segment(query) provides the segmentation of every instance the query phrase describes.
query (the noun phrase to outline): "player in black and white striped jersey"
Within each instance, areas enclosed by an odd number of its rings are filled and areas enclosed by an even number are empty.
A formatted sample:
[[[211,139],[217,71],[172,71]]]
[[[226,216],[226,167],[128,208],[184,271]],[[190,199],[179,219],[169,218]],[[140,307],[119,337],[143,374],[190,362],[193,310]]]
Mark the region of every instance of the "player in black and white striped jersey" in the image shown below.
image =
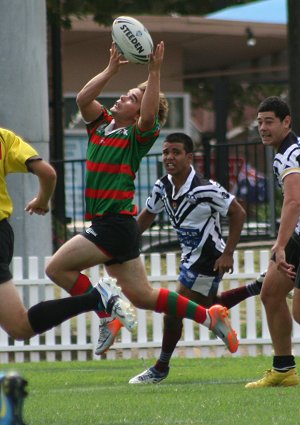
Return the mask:
[[[211,298],[209,303],[214,302],[220,280],[225,272],[233,272],[233,252],[239,240],[245,217],[245,211],[232,194],[215,181],[205,179],[196,172],[192,165],[193,157],[193,143],[191,138],[182,132],[168,135],[163,145],[163,163],[168,174],[158,180],[155,184],[146,202],[146,207],[138,217],[139,226],[142,233],[151,226],[157,214],[165,210],[176,233],[181,247],[181,260],[179,280],[184,287],[205,296],[205,298],[197,301],[207,304],[207,298]],[[229,233],[226,243],[223,238],[220,223],[220,215],[229,217]]]
[[[177,292],[205,307],[215,304],[220,304],[230,308],[243,300],[260,292],[263,276],[251,284],[218,294],[218,287],[224,273],[233,271],[233,254],[239,240],[245,217],[245,211],[232,194],[215,181],[205,179],[196,173],[192,165],[193,159],[193,143],[191,138],[183,133],[174,133],[167,136],[163,144],[162,158],[167,174],[156,182],[146,202],[146,206],[138,217],[139,226],[142,233],[151,226],[157,214],[165,210],[173,227],[177,233],[181,248],[181,261]],[[169,372],[169,363],[174,350],[182,332],[182,320],[177,318],[166,315],[164,319],[164,331],[161,354],[156,364],[130,380],[130,384],[157,383],[166,378]],[[229,232],[226,243],[223,239],[220,223],[220,215],[229,217]]]
[[[292,130],[292,119],[288,104],[282,99],[276,96],[271,96],[262,101],[258,108],[257,120],[259,133],[263,144],[275,148],[276,153],[273,162],[273,170],[277,181],[284,194],[278,233],[275,243],[271,249],[272,255],[268,268],[261,295],[265,308],[274,351],[272,368],[265,373],[262,379],[246,384],[246,388],[279,387],[296,386],[300,383],[300,378],[297,372],[295,358],[292,352],[292,317],[286,299],[288,293],[293,290],[293,318],[300,324],[300,193],[299,189],[300,183],[300,140]]]

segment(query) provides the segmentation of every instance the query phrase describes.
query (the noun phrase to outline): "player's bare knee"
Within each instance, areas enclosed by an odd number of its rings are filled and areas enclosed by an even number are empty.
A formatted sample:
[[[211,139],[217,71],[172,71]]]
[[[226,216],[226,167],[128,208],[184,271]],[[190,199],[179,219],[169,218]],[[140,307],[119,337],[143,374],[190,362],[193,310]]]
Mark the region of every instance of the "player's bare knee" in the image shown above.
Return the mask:
[[[45,274],[46,272],[47,277],[53,281],[54,279],[54,274],[55,276],[54,270],[51,263],[50,263],[46,266],[45,270]]]
[[[6,331],[10,337],[14,339],[14,340],[23,341],[28,339],[33,336],[34,336],[34,331],[25,325],[23,326],[19,324],[18,325],[7,328]]]
[[[260,294],[260,297],[262,302],[265,307],[274,303],[276,303],[277,296],[276,293],[268,288],[262,288],[262,290]]]
[[[266,293],[262,292],[261,292],[260,296],[261,302],[264,304],[262,305],[266,305],[266,304],[268,301],[268,295]]]
[[[61,273],[61,271],[56,267],[54,263],[50,262],[46,267],[45,272],[48,278],[52,280],[52,281],[56,283]]]

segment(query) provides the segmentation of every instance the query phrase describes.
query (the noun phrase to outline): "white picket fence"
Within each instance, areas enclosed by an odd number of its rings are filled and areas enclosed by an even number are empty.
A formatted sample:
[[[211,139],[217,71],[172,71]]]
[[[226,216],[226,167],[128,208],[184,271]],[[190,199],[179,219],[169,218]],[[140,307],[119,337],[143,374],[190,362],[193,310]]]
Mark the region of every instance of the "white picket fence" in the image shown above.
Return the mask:
[[[40,336],[36,336],[27,341],[15,341],[8,337],[4,331],[0,328],[0,362],[5,363],[9,362],[71,360],[102,359],[94,354],[98,336],[98,317],[94,312],[81,315],[64,323]],[[238,334],[240,341],[240,346],[235,356],[249,355],[254,356],[258,354],[272,355],[272,347],[264,310],[258,297],[252,297],[231,309],[231,322]],[[137,310],[138,325],[136,331],[132,334],[123,328],[115,343],[103,358],[113,359],[118,358],[145,358],[159,355],[162,338],[163,316],[157,313]],[[15,283],[27,307],[31,306],[42,300],[46,300],[69,295],[44,277],[38,275],[39,266],[37,257],[30,257],[28,264],[28,275],[24,279],[22,258],[17,257],[13,258],[13,271]],[[215,339],[208,329],[193,322],[185,319],[182,338],[179,342],[174,356],[196,357],[223,356],[231,355],[225,348],[223,343],[219,339]],[[265,250],[257,251],[250,250],[235,252],[235,265],[233,274],[225,275],[220,290],[234,288],[240,285],[254,280],[260,272],[266,270],[269,259],[269,251]],[[173,290],[176,286],[179,258],[176,253],[161,254],[155,253],[143,257],[149,274],[149,279],[155,287],[165,286]],[[294,323],[293,335],[294,349],[295,354],[300,354],[300,326]],[[100,275],[104,274],[103,267],[94,267],[87,271],[93,282],[98,281]]]

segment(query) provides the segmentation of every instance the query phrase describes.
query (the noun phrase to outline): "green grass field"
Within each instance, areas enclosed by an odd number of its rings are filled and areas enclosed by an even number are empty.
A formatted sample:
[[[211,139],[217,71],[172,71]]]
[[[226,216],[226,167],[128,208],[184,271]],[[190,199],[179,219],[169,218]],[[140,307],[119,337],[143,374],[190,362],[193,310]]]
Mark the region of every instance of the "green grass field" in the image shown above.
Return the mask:
[[[294,425],[299,423],[299,387],[285,388],[272,388],[253,390],[243,388],[246,382],[260,378],[264,369],[271,368],[271,357],[241,358],[226,357],[213,359],[173,359],[169,378],[158,385],[129,385],[128,380],[134,375],[144,370],[145,365],[142,360],[128,360],[46,363],[48,362],[3,365],[1,370],[17,370],[29,381],[28,390],[29,394],[25,401],[24,414],[26,425],[191,425],[253,425]],[[147,367],[152,365],[152,361],[147,359]]]

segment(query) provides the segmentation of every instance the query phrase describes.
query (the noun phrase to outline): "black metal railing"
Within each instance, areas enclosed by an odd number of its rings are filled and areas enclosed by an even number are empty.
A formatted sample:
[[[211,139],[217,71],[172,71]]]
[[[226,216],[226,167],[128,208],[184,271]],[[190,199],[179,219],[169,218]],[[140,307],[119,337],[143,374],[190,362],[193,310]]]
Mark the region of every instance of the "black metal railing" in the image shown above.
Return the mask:
[[[194,164],[196,171],[208,178],[216,180],[237,197],[244,207],[247,213],[247,217],[241,237],[242,241],[266,240],[274,238],[277,230],[277,203],[278,193],[275,188],[272,170],[272,151],[265,147],[259,142],[248,142],[246,143],[222,144],[215,145],[207,144],[202,151],[196,152],[194,156]],[[54,213],[60,208],[53,208],[53,241],[55,249],[75,234],[82,232],[89,224],[84,221],[84,198],[85,160],[80,159],[76,160],[52,161],[58,173],[58,185],[64,185],[65,215],[63,219]],[[154,183],[164,172],[160,154],[148,154],[142,161],[136,180],[136,192],[135,201],[140,212],[143,207]],[[178,247],[175,233],[171,227],[165,213],[161,213],[151,228],[146,231],[142,238],[142,251],[159,251]],[[226,218],[221,220],[225,237],[227,233],[227,222]],[[60,173],[63,168],[63,179],[60,178]],[[61,202],[56,196],[55,203]]]

